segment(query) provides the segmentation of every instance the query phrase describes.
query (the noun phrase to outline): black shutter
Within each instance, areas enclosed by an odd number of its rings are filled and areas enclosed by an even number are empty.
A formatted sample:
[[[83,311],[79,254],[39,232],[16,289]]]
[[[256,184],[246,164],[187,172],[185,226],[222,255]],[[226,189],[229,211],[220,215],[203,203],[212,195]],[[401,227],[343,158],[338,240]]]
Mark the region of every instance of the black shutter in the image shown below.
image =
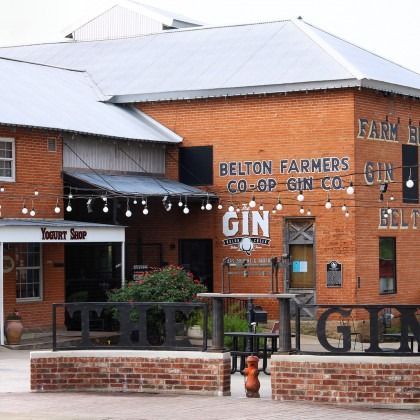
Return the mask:
[[[419,203],[419,185],[418,156],[418,147],[411,145],[402,145],[402,151],[403,181],[403,203]],[[407,188],[406,183],[410,177],[414,182],[414,186],[411,188]]]
[[[190,185],[213,185],[213,150],[212,146],[200,146],[198,147],[183,147],[179,149],[179,178],[180,182]]]

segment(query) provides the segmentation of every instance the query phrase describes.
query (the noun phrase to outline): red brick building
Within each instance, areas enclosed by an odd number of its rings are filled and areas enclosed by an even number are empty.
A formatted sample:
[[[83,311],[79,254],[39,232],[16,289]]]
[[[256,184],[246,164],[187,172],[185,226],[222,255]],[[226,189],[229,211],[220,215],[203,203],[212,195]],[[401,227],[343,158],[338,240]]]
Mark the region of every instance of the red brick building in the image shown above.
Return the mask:
[[[73,146],[63,156],[48,184],[55,182],[57,190],[62,187],[60,176],[64,172],[64,192],[51,192],[51,200],[64,199],[66,205],[72,190],[78,197],[66,219],[126,226],[125,278],[129,281],[136,269],[169,263],[186,265],[214,291],[221,290],[222,276],[232,291],[271,291],[271,257],[279,258],[278,289],[300,292],[316,303],[416,303],[420,299],[418,218],[419,212],[418,147],[420,140],[420,79],[419,75],[298,20],[263,24],[182,30],[128,39],[39,45],[1,49],[1,56],[78,70],[86,69],[99,88],[103,106],[116,108],[120,111],[140,109],[142,121],[153,125],[162,137],[146,144],[142,135],[142,149],[127,140],[130,136],[117,133],[124,125],[116,124],[112,149],[102,140],[85,140],[78,129],[73,137],[62,137]],[[90,266],[77,251],[68,250],[61,272],[64,284],[79,282],[70,292],[81,292],[89,280],[77,268]],[[104,261],[108,280],[122,274],[113,268],[123,261],[117,251],[90,247],[85,254],[93,261]],[[13,305],[13,278],[4,292],[6,310]],[[181,182],[182,189],[168,188],[161,177]],[[20,217],[18,202],[3,217]],[[91,283],[89,294],[104,279]],[[103,213],[104,202],[109,204],[110,212]],[[64,295],[62,287],[54,299]],[[100,265],[95,265],[99,279]],[[227,267],[226,260],[236,266]]]

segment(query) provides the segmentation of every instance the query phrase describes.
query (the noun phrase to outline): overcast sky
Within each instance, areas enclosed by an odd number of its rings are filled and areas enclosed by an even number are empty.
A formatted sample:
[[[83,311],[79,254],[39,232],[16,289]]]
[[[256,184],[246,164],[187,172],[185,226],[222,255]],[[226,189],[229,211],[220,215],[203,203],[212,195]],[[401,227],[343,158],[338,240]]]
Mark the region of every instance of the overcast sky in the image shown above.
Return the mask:
[[[396,1],[386,0],[144,0],[143,3],[173,11],[210,24],[226,24],[287,19],[301,16],[308,22],[420,73],[420,0],[400,0]],[[118,0],[0,0],[0,45],[12,45],[61,40],[67,29],[72,29],[74,24],[80,24],[90,19],[109,5],[115,4]]]

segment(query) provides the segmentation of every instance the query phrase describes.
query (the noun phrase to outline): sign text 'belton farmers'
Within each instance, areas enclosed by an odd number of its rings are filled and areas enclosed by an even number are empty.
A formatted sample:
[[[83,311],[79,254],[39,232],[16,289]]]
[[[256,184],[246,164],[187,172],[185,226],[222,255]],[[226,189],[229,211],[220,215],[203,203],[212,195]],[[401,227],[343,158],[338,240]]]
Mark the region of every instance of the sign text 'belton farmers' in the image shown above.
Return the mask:
[[[73,240],[85,240],[87,236],[87,231],[83,230],[77,230],[74,228],[67,230],[49,230],[46,228],[41,228],[42,239],[43,241],[54,240],[62,241]]]
[[[334,156],[329,156],[325,157],[316,157],[301,159],[280,159],[276,164],[271,160],[251,161],[253,160],[241,161],[219,162],[219,176],[232,178],[227,180],[226,186],[229,193],[233,194],[246,192],[252,190],[263,192],[275,191],[277,189],[279,182],[276,175],[283,175],[288,176],[286,183],[286,187],[289,191],[312,190],[316,188],[315,182],[319,182],[321,188],[326,191],[335,190],[341,190],[345,188],[344,182],[342,178],[338,173],[348,171],[350,167],[349,157],[345,156],[340,157]],[[319,177],[313,175],[329,173],[327,175]],[[249,177],[261,177],[257,179],[249,179]]]

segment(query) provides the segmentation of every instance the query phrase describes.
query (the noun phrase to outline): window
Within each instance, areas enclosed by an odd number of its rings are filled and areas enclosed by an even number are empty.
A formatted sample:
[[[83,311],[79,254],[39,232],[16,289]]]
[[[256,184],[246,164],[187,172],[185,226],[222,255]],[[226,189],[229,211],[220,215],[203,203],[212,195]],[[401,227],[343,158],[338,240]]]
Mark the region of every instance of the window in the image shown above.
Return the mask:
[[[10,181],[14,181],[15,175],[15,154],[14,139],[8,138],[0,138],[0,180]]]
[[[387,237],[385,238],[379,238],[379,270],[380,292],[384,294],[389,293],[396,293],[396,239],[393,237]]]
[[[41,299],[41,280],[42,275],[41,270],[41,247],[39,243],[25,243],[23,244],[16,244],[16,295],[17,299]]]
[[[419,176],[418,169],[418,147],[411,145],[402,145],[402,156],[403,176],[402,180],[403,184],[402,186],[403,192],[403,203],[419,203],[419,187],[418,180]],[[409,179],[410,179],[415,183],[410,189],[406,184]]]
[[[213,185],[213,150],[212,146],[201,146],[199,147],[184,147],[179,149],[179,176],[180,182],[190,185]]]

